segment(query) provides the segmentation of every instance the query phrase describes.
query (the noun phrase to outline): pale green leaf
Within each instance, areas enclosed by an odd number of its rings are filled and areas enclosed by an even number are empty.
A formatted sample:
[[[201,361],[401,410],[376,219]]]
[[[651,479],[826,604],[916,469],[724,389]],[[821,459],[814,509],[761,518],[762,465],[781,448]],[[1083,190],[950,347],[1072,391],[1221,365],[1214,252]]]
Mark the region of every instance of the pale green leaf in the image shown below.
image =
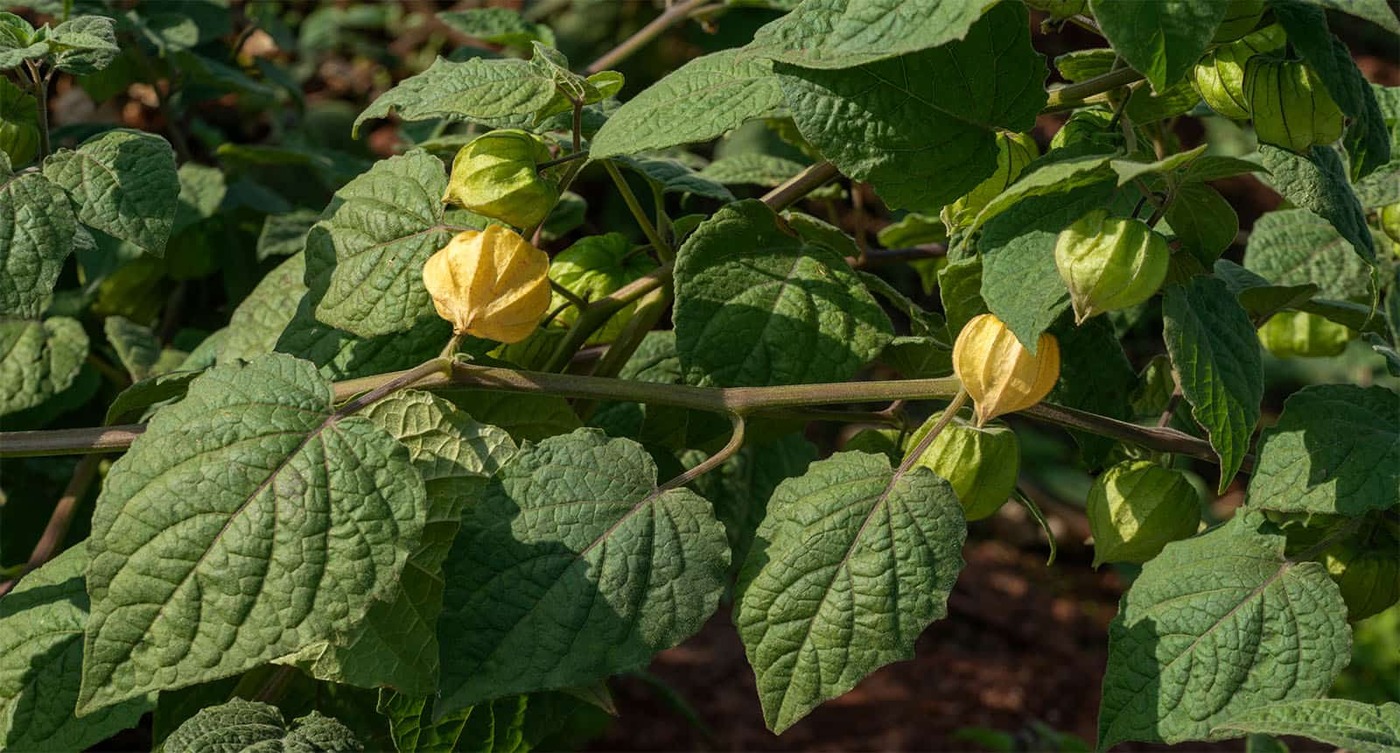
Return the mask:
[[[1172,364],[1178,375],[1183,395],[1192,408],[1192,415],[1207,432],[1210,441],[1220,458],[1221,472],[1218,488],[1223,493],[1240,467],[1249,449],[1250,439],[1260,416],[1264,385],[1261,349],[1253,324],[1225,283],[1215,278],[1197,276],[1183,284],[1171,284],[1165,289],[1163,306],[1164,336]]]
[[[139,420],[153,406],[183,397],[192,381],[199,376],[200,371],[181,370],[161,374],[136,382],[116,396],[108,407],[105,422],[108,426]]]
[[[497,392],[459,389],[455,390],[440,390],[436,393],[449,400],[480,422],[504,429],[517,441],[539,441],[554,435],[567,433],[581,427],[582,423],[568,401],[556,395]]]
[[[1260,441],[1259,456],[1248,492],[1247,502],[1251,507],[1286,512],[1322,513],[1358,516],[1373,510],[1388,510],[1400,505],[1400,394],[1378,386],[1337,385],[1311,385],[1291,395],[1277,424],[1263,433]]]
[[[723,157],[707,165],[700,172],[701,176],[726,185],[748,184],[774,188],[804,170],[804,165],[795,161],[772,155],[757,153],[747,153]],[[882,233],[881,240],[882,244],[889,245]]]
[[[983,208],[969,229],[969,233],[1025,200],[1034,197],[1054,196],[1099,183],[1113,174],[1109,167],[1112,155],[1092,155],[1052,161],[1044,161],[1039,165],[1033,165],[1031,169]]]
[[[974,25],[963,40],[890,59],[841,70],[819,70],[778,63],[775,67],[792,115],[803,136],[847,176],[869,182],[891,207],[933,212],[971,190],[994,171],[997,152],[996,129],[1029,130],[1046,101],[1044,59],[1031,47],[1026,10],[1020,3],[1001,3]]]
[[[403,446],[367,418],[334,414],[330,384],[318,376],[312,363],[272,354],[245,364],[218,365],[193,381],[184,399],[159,411],[124,456],[113,464],[93,514],[88,587],[93,604],[87,635],[80,709],[90,711],[157,689],[169,690],[240,673],[309,644],[350,632],[373,603],[390,595],[423,528],[426,504],[423,483]]]
[[[236,698],[221,705],[201,710],[167,737],[161,749],[165,753],[252,753],[256,751],[284,751],[288,753],[346,753],[365,750],[352,731],[339,721],[314,711],[287,724],[278,707]]]
[[[0,416],[11,414],[40,404],[69,387],[75,380],[88,354],[88,338],[79,321],[65,317],[55,317],[43,321],[0,318]]]
[[[982,296],[983,274],[983,257],[967,257],[947,264],[937,273],[937,286],[946,319],[948,342],[954,342],[957,335],[972,318],[990,311]]]
[[[27,172],[0,179],[0,314],[32,318],[39,316],[47,304],[65,260],[75,245],[77,222],[67,198],[61,189],[40,174]]]
[[[878,355],[891,336],[890,321],[844,260],[844,249],[835,250],[813,220],[793,215],[786,224],[763,203],[748,199],[723,208],[698,228],[679,251],[675,267],[676,303],[674,316],[678,352],[688,383],[718,386],[750,386],[846,380]]]
[[[103,320],[104,332],[108,341],[116,352],[119,361],[133,381],[140,381],[151,375],[152,369],[161,356],[161,346],[151,328],[138,324],[120,316],[109,316]]]
[[[1233,716],[1214,729],[1217,735],[1224,733],[1234,736],[1257,733],[1308,737],[1356,753],[1391,753],[1400,748],[1400,703],[1369,704],[1337,698],[1315,698],[1298,700],[1255,708]]]
[[[275,256],[290,256],[304,250],[308,233],[319,218],[319,213],[312,210],[297,210],[291,213],[267,216],[259,236],[257,246],[257,256],[260,261]]]
[[[1354,251],[1353,246],[1326,220],[1304,209],[1289,209],[1267,213],[1258,219],[1250,233],[1244,258],[1244,267],[1277,285],[1317,284],[1322,297],[1338,300],[1369,301],[1371,283],[1369,266]]]
[[[15,589],[0,601],[0,748],[13,751],[58,750],[82,750],[100,742],[119,731],[135,726],[153,699],[137,698],[77,719],[73,713],[78,696],[83,650],[82,638],[88,611],[88,599],[84,586],[83,571],[87,563],[85,548],[79,544],[23,578]]]
[[[1356,253],[1369,263],[1374,263],[1376,259],[1374,244],[1359,201],[1349,185],[1345,169],[1337,152],[1329,148],[1313,147],[1307,158],[1267,144],[1261,144],[1259,148],[1264,164],[1271,173],[1270,183],[1286,199],[1328,221],[1351,246]]]
[[[462,529],[444,567],[448,584],[438,637],[443,646],[440,714],[507,694],[582,685],[614,673],[643,667],[655,652],[671,647],[696,632],[716,608],[730,559],[724,530],[707,501],[687,489],[658,489],[655,463],[639,444],[586,429],[524,447],[497,475],[483,499],[465,512]]]
[[[1090,0],[1089,6],[1100,27],[1116,52],[1136,70],[1144,74],[1156,91],[1160,92],[1183,78],[1206,50],[1225,15],[1229,3],[1218,0],[1177,0],[1173,2],[1143,2],[1139,0]]]
[[[156,256],[162,256],[173,225],[180,188],[173,149],[164,139],[153,134],[118,128],[88,139],[75,150],[60,150],[43,161],[43,174],[68,192],[78,209],[77,216],[81,222],[116,238],[128,241]]]
[[[54,66],[60,70],[76,74],[90,74],[108,67],[121,50],[117,43],[114,19],[99,15],[80,15],[59,24],[52,29],[49,40]]]
[[[214,216],[218,211],[227,193],[227,189],[223,172],[216,168],[189,162],[179,167],[177,174],[180,186],[176,210],[172,225],[171,236],[177,235],[183,230],[203,220]]]
[[[1109,654],[1100,709],[1098,749],[1105,750],[1121,741],[1175,742],[1235,736],[1215,730],[1245,710],[1285,701],[1322,695],[1350,659],[1350,630],[1339,590],[1320,563],[1291,561],[1284,556],[1285,538],[1261,521],[1263,516],[1240,514],[1228,524],[1205,534],[1167,545],[1162,553],[1146,564],[1123,599],[1109,634]]]
[[[615,111],[591,141],[590,157],[601,158],[712,140],[751,119],[775,114],[783,105],[782,94],[768,60],[741,57],[738,50],[724,50],[694,59],[638,94]]]
[[[807,68],[824,69],[845,69],[949,43],[964,38],[973,24],[995,0],[808,0],[799,4],[788,14],[760,29],[745,52]]]
[[[361,413],[408,448],[411,462],[424,480],[427,493],[427,516],[419,546],[411,552],[402,575],[389,600],[375,602],[353,633],[337,641],[312,644],[279,662],[300,665],[316,678],[361,687],[391,687],[409,694],[432,695],[437,689],[439,649],[436,628],[444,586],[441,566],[458,531],[463,508],[477,501],[488,480],[515,451],[515,444],[504,430],[479,423],[450,403],[427,392],[405,390],[376,403]]]
[[[49,47],[47,41],[34,39],[36,31],[23,17],[7,12],[0,12],[0,70],[15,68],[28,60],[40,58],[47,54]]]
[[[226,335],[219,349],[218,359],[222,362],[238,359],[249,360],[257,356],[273,352],[280,336],[294,318],[299,304],[308,291],[303,282],[305,271],[305,256],[297,252],[266,274],[254,289],[238,306],[230,317]],[[306,353],[290,350],[290,354],[305,358]]]
[[[402,120],[411,121],[439,118],[488,122],[513,116],[531,115],[548,105],[556,90],[555,81],[528,61],[511,58],[497,59],[475,58],[460,63],[438,58],[426,71],[404,80],[372,102],[356,119],[351,134],[357,137],[362,124],[367,120],[386,117],[395,111]]]
[[[872,671],[891,662],[912,658],[915,640],[931,622],[946,615],[946,601],[963,563],[960,552],[967,533],[960,504],[948,483],[921,466],[900,474],[885,456],[846,451],[812,464],[804,475],[783,482],[775,489],[740,577],[734,619],[754,672],[767,725],[779,734],[824,701],[847,692]]]
[[[423,264],[431,254],[447,244],[453,235],[469,228],[446,224],[441,198],[448,182],[442,161],[419,149],[381,162],[337,191],[334,200],[308,235],[306,246],[306,280],[314,302],[316,319],[364,338],[404,331],[421,319],[436,317],[421,276]]]

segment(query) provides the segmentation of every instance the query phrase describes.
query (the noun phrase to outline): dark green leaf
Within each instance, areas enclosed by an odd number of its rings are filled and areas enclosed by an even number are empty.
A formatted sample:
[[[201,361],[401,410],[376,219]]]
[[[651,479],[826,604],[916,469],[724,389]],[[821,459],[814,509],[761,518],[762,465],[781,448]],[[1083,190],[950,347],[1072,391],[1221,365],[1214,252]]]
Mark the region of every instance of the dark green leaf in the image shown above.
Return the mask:
[[[961,40],[969,33],[969,29],[994,0],[947,2],[943,0],[809,0],[798,5],[789,13],[759,30],[744,52],[795,65],[817,69],[845,69]]]
[[[1116,52],[1136,70],[1144,74],[1156,91],[1160,92],[1183,78],[1206,50],[1226,13],[1228,3],[1217,0],[1182,0],[1175,2],[1142,2],[1138,0],[1090,0],[1089,6],[1100,27]]]
[[[36,406],[68,388],[74,382],[88,354],[88,338],[79,321],[65,317],[54,317],[43,321],[0,318],[0,417]]]
[[[510,58],[502,59],[474,58],[458,64],[439,58],[426,71],[405,80],[373,101],[355,120],[351,133],[357,136],[364,121],[386,117],[394,111],[404,120],[411,121],[438,118],[484,122],[488,123],[513,116],[532,115],[548,105],[557,91],[552,77],[528,61]]]
[[[36,318],[44,311],[65,260],[75,245],[77,222],[64,191],[40,174],[29,172],[0,179],[0,315]]]
[[[1215,728],[1215,733],[1235,736],[1245,733],[1262,733],[1308,737],[1356,753],[1390,753],[1400,748],[1400,704],[1390,703],[1375,705],[1337,698],[1319,698],[1298,700],[1259,707],[1234,715]]]
[[[1270,282],[1281,285],[1316,284],[1323,297],[1339,300],[1370,301],[1371,276],[1369,266],[1353,250],[1353,246],[1327,221],[1307,210],[1291,209],[1267,213],[1257,220],[1248,240],[1244,260],[1245,267]]]
[[[117,128],[91,138],[74,150],[61,150],[46,159],[43,166],[43,175],[67,191],[78,208],[77,216],[83,223],[119,239],[125,240],[156,256],[162,256],[173,225],[180,188],[173,150],[168,142],[153,134]]]
[[[1272,175],[1271,183],[1286,199],[1328,221],[1364,260],[1373,264],[1376,258],[1374,244],[1359,201],[1350,186],[1340,156],[1330,148],[1314,147],[1307,158],[1282,149],[1265,144],[1259,147],[1265,165]]]
[[[351,730],[338,721],[314,711],[287,724],[278,708],[267,704],[235,698],[227,703],[202,710],[172,733],[164,742],[162,749],[166,753],[206,753],[210,751],[253,751],[276,750],[301,753],[346,753],[365,750]]]

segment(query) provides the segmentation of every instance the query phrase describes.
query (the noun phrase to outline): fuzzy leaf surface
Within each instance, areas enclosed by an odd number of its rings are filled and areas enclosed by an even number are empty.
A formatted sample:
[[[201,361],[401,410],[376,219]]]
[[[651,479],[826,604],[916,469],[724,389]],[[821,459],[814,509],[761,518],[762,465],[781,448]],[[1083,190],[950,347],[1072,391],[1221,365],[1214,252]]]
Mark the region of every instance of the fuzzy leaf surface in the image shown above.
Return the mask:
[[[67,257],[73,247],[78,225],[70,204],[60,188],[40,174],[23,173],[0,177],[0,314],[34,318],[43,312]]]
[[[514,116],[533,114],[548,105],[556,90],[556,84],[547,71],[524,60],[511,58],[497,59],[475,58],[462,62],[452,62],[438,57],[427,70],[403,81],[374,100],[356,119],[352,127],[352,134],[358,136],[360,127],[368,120],[386,117],[395,111],[402,120],[411,121],[440,118],[489,122]]]
[[[77,208],[78,219],[85,224],[119,239],[125,240],[156,256],[162,256],[173,225],[180,189],[173,148],[164,139],[153,134],[119,128],[91,138],[74,150],[61,150],[45,159],[42,174],[68,192]]]
[[[89,340],[80,322],[66,317],[54,317],[42,321],[21,319],[0,319],[0,415],[11,414],[40,404],[69,387],[77,377],[87,357]]]
[[[817,69],[846,69],[963,39],[972,25],[995,0],[809,0],[801,3],[789,13],[760,29],[744,52],[803,67]]]
[[[203,709],[168,736],[161,749],[167,753],[233,753],[260,751],[285,751],[289,753],[347,753],[365,750],[352,731],[337,720],[314,711],[287,724],[278,707],[236,698],[221,705]]]
[[[1261,733],[1277,735],[1294,735],[1306,737],[1357,753],[1389,753],[1400,748],[1400,703],[1369,704],[1351,700],[1332,698],[1319,698],[1294,701],[1260,707],[1235,715],[1216,729],[1236,735]]]

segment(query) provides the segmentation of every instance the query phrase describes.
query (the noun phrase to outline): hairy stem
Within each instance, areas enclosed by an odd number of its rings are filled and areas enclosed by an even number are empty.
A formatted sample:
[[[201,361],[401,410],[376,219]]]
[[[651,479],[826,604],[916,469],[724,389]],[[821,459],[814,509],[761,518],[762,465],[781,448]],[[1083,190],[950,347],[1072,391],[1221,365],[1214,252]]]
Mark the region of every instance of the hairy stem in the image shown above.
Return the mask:
[[[585,69],[588,74],[594,74],[613,67],[631,55],[673,25],[682,21],[695,9],[705,4],[706,0],[686,0],[672,6],[630,37],[598,58]]]
[[[830,161],[822,161],[809,166],[800,173],[763,196],[761,200],[776,212],[786,208],[839,175],[839,171]]]
[[[1119,68],[1078,83],[1052,89],[1048,92],[1047,105],[1042,112],[1053,112],[1072,109],[1083,104],[1086,99],[1138,81],[1144,78],[1142,74],[1130,68]]]
[[[730,414],[733,427],[731,437],[724,447],[701,463],[677,476],[659,487],[656,493],[659,494],[672,489],[683,487],[708,472],[716,468],[735,454],[742,448],[745,434],[745,420],[741,414]]]
[[[612,179],[625,203],[646,237],[656,251],[662,262],[667,263],[674,260],[674,252],[666,241],[662,237],[648,216],[634,193],[614,163],[605,159],[602,163]]]
[[[957,413],[967,401],[969,396],[965,389],[959,389],[958,393],[951,400],[938,420],[912,450],[908,452],[895,473],[900,475],[907,473],[932,444],[937,437],[955,418]]]

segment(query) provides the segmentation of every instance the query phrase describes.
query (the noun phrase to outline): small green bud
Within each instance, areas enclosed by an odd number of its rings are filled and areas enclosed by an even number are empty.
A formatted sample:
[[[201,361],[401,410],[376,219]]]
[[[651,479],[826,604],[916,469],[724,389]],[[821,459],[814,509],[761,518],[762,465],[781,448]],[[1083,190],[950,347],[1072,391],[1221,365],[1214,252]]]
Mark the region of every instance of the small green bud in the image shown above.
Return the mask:
[[[968,521],[989,517],[1005,503],[1014,491],[1019,471],[1020,453],[1019,443],[1013,431],[998,421],[979,428],[956,417],[937,436],[915,464],[926,467],[949,482],[961,503]],[[907,441],[906,451],[915,448],[941,416],[941,412],[930,417]]]
[[[0,78],[0,150],[7,154],[12,168],[17,170],[30,162],[37,152],[40,140],[36,99],[6,79]]]
[[[1230,0],[1225,15],[1213,36],[1212,41],[1216,43],[1230,42],[1239,39],[1247,34],[1257,26],[1262,17],[1265,10],[1265,0]]]
[[[1378,213],[1380,228],[1391,241],[1400,244],[1400,202],[1381,207]]]
[[[1341,138],[1344,128],[1344,115],[1314,71],[1303,62],[1275,60],[1254,56],[1246,65],[1245,90],[1256,133],[1260,141],[1304,154],[1314,145],[1329,145]]]
[[[1338,355],[1344,351],[1348,342],[1357,337],[1357,333],[1344,325],[1332,321],[1322,316],[1302,311],[1284,311],[1274,314],[1258,331],[1258,337],[1261,343],[1270,353],[1279,358],[1302,357],[1329,357]]]
[[[1060,233],[1055,248],[1056,265],[1069,290],[1077,324],[1099,313],[1131,307],[1147,300],[1159,289],[1166,277],[1170,255],[1165,238],[1151,230],[1145,222],[1134,219],[1110,218],[1105,210],[1094,210]]]
[[[1026,167],[1039,156],[1038,147],[1032,138],[1024,134],[1001,132],[996,135],[998,151],[996,169],[993,174],[975,187],[970,192],[944,208],[942,215],[945,223],[950,230],[968,226],[986,205],[1015,181]]]
[[[1348,610],[1348,620],[1355,622],[1379,613],[1400,601],[1400,558],[1396,557],[1397,544],[1389,540],[1383,548],[1372,547],[1363,549],[1350,542],[1334,547],[1324,554],[1323,563],[1340,589]]]
[[[1150,461],[1130,461],[1110,467],[1095,480],[1087,498],[1087,511],[1095,549],[1094,567],[1106,562],[1143,563],[1156,556],[1168,543],[1191,536],[1198,530],[1200,519],[1200,495],[1182,472],[1164,468]]]
[[[1282,48],[1286,42],[1286,36],[1281,26],[1272,25],[1254,32],[1235,42],[1220,47],[1204,56],[1193,69],[1192,83],[1197,92],[1210,108],[1222,116],[1236,120],[1247,120],[1250,116],[1248,102],[1244,88],[1245,71],[1247,63],[1254,56]]]
[[[488,132],[470,142],[459,151],[454,159],[450,180],[443,201],[523,229],[537,224],[545,218],[559,197],[559,189],[555,182],[540,176],[537,171],[539,163],[549,160],[551,155],[542,139],[524,131],[506,129]]]

